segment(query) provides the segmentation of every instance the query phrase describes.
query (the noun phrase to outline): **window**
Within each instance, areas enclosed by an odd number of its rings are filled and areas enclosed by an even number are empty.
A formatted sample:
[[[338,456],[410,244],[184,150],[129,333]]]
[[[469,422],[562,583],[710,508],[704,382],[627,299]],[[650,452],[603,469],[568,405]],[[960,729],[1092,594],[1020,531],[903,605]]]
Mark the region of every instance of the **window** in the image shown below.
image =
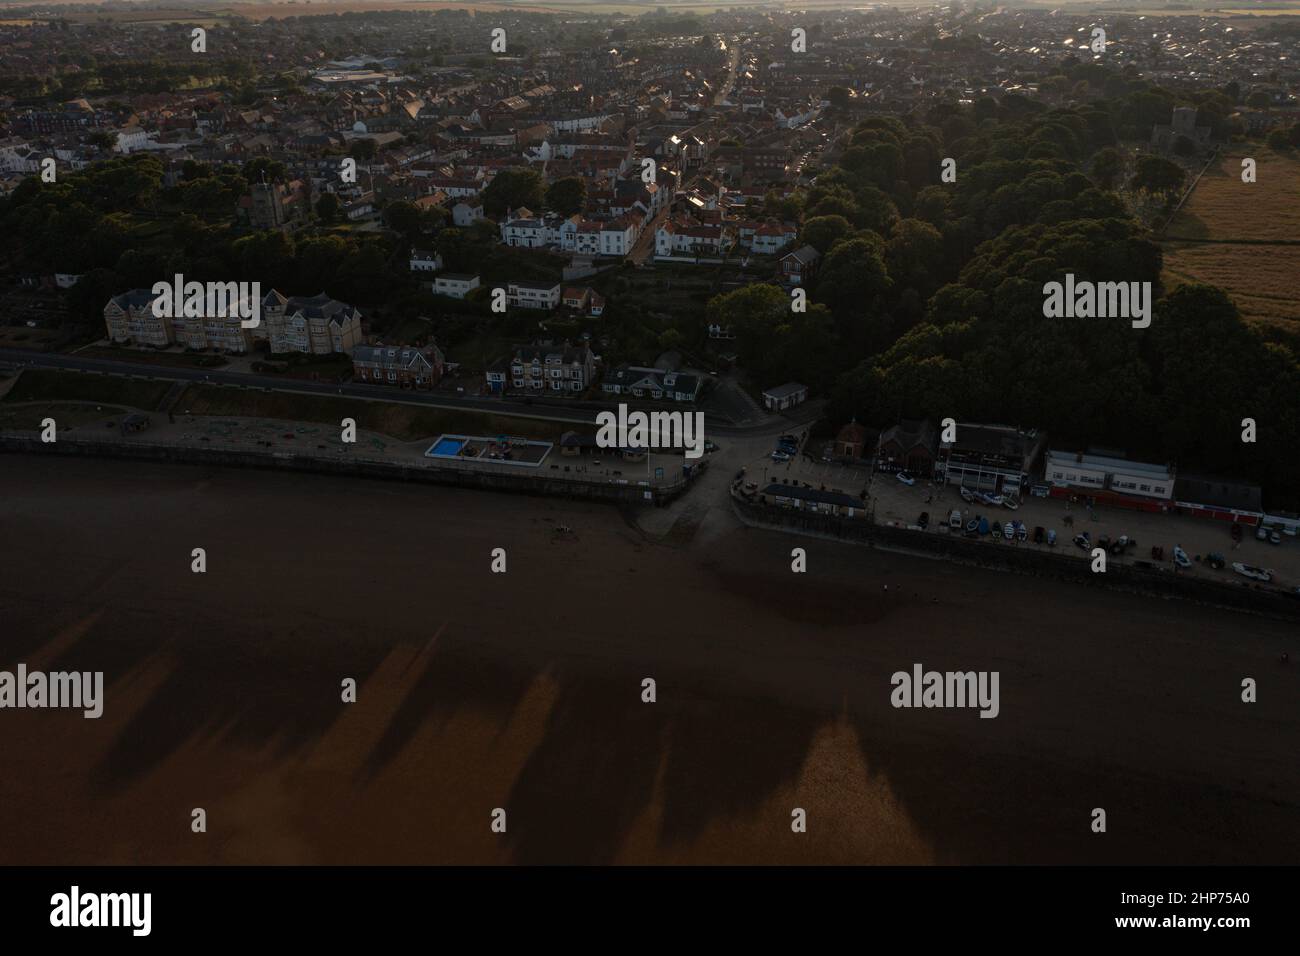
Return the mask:
[[[1143,484],[1139,486],[1139,490],[1145,492],[1151,492],[1151,486]]]

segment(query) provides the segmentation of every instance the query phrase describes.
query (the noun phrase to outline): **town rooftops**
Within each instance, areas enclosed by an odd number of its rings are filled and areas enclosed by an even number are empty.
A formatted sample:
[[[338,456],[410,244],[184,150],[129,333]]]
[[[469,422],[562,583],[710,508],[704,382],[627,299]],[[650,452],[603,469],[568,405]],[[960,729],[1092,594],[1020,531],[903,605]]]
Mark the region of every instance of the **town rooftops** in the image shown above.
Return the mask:
[[[1084,467],[1136,475],[1146,475],[1156,478],[1168,478],[1172,476],[1172,469],[1167,465],[1163,465],[1132,461],[1117,455],[1088,454],[1049,449],[1047,453],[1048,459],[1063,464],[1073,463]]]
[[[567,345],[560,347],[549,345],[526,345],[516,346],[514,350],[514,361],[520,363],[530,363],[536,360],[539,364],[554,359],[564,364],[583,364],[587,360],[589,353],[587,346],[573,346]]]
[[[352,354],[353,362],[363,364],[374,364],[386,369],[408,368],[416,364],[432,364],[431,357],[436,356],[436,350],[432,347],[421,349],[410,346],[375,346],[359,345],[354,347]]]
[[[990,455],[1000,455],[1010,457],[1025,457],[1034,452],[1040,439],[1036,431],[1023,431],[1011,426],[957,423],[957,440],[953,442],[941,442],[940,447],[945,449]]]
[[[793,396],[802,392],[807,392],[807,386],[794,382],[789,382],[771,389],[764,390],[763,395],[766,397],[777,400]]]
[[[136,288],[112,297],[111,302],[124,310],[145,308],[158,296],[150,290]]]
[[[816,262],[820,258],[820,254],[815,248],[810,245],[806,245],[789,253],[781,258],[786,259],[793,258],[801,264],[806,266]]]
[[[771,483],[764,488],[762,494],[778,497],[782,497],[852,508],[864,508],[863,500],[842,493],[802,487],[780,483]]]
[[[312,296],[295,296],[286,299],[280,295],[286,314],[301,313],[310,318],[334,318],[340,316],[347,318],[352,316],[356,311],[354,307],[339,301],[322,292]]]

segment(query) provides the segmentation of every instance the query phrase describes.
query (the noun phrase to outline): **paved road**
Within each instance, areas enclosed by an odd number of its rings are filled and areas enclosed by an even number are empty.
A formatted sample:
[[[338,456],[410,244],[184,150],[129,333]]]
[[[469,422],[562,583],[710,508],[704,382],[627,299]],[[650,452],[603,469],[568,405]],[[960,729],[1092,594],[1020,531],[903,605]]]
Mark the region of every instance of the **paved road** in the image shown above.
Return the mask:
[[[592,425],[598,411],[617,411],[618,403],[594,402],[564,403],[547,400],[528,403],[506,399],[445,395],[350,383],[341,385],[230,371],[165,366],[121,360],[0,348],[0,363],[29,368],[59,369],[124,375],[160,380],[230,385],[279,391],[351,397],[355,399],[474,411],[513,416]],[[789,424],[783,420],[738,426],[722,420],[711,420],[706,416],[705,422],[710,434],[724,435],[778,433]]]

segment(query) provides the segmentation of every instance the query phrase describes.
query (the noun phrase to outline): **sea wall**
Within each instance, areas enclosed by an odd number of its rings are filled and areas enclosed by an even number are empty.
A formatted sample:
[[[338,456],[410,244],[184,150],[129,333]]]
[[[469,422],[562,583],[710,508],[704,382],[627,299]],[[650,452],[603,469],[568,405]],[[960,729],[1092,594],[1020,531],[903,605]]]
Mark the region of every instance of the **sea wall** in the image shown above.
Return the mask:
[[[733,509],[747,525],[835,539],[1021,574],[1072,581],[1081,585],[1131,591],[1289,617],[1300,617],[1300,598],[1237,577],[1218,580],[1173,572],[1171,564],[1147,568],[1135,566],[1134,558],[1108,556],[1105,573],[1093,573],[1090,561],[1072,553],[1073,545],[1063,540],[1054,548],[1026,543],[993,542],[930,530],[925,531],[875,524],[866,519],[824,515],[740,501],[732,497]]]
[[[409,481],[506,492],[602,501],[625,505],[659,506],[674,499],[689,486],[685,479],[670,485],[651,488],[642,485],[555,478],[531,470],[521,474],[481,471],[466,467],[440,467],[436,465],[378,461],[374,459],[329,458],[303,454],[156,444],[132,441],[66,440],[43,444],[37,437],[0,434],[0,452],[75,455],[225,467],[307,472],[372,479]]]

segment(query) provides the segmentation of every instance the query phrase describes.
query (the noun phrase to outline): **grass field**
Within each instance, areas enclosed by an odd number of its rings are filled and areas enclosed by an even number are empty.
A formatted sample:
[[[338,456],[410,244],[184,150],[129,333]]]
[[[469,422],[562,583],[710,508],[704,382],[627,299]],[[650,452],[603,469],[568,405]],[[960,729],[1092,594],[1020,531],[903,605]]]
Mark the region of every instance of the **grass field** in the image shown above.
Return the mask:
[[[10,408],[0,403],[0,430],[41,430],[44,418],[53,418],[60,430],[97,423],[124,413],[126,410],[117,406],[51,402]]]
[[[219,355],[189,352],[158,352],[153,350],[104,347],[90,347],[79,350],[77,354],[84,357],[103,358],[169,367],[198,368],[220,368],[229,364],[227,359]]]
[[[1260,144],[1257,148],[1236,148],[1202,176],[1192,196],[1169,225],[1165,238],[1271,241],[1300,241],[1300,158],[1295,154],[1280,154]],[[1257,161],[1257,182],[1248,184],[1241,181],[1242,160],[1247,156]]]
[[[301,394],[256,391],[193,384],[184,392],[175,406],[176,412],[199,415],[255,417],[338,425],[344,417],[355,418],[358,428],[384,434],[403,441],[431,438],[444,433],[475,434],[493,436],[501,434],[555,441],[571,427],[562,423],[462,411]]]
[[[1300,244],[1285,244],[1300,241],[1300,157],[1279,154],[1262,146],[1226,155],[1202,177],[1191,197],[1168,227],[1164,244],[1164,283],[1169,289],[1188,282],[1203,282],[1223,287],[1234,299],[1246,320],[1266,329],[1273,338],[1300,345],[1300,297],[1295,296],[1296,277],[1300,275]],[[1249,155],[1257,160],[1257,182],[1248,184],[1241,181],[1241,159]]]
[[[34,401],[76,401],[109,403],[148,410],[154,410],[170,387],[171,383],[150,381],[94,374],[40,370],[26,370],[4,397],[3,402],[11,404]]]

